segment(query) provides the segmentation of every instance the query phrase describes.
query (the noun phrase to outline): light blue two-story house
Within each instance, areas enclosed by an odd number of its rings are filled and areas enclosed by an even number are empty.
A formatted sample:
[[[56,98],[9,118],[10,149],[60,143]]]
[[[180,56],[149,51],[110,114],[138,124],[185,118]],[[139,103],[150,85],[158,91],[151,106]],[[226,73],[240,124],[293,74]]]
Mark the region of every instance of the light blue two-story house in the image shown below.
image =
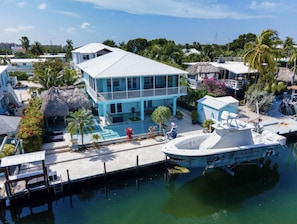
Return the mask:
[[[178,98],[187,94],[187,87],[180,85],[182,76],[186,75],[187,72],[155,61],[117,48],[113,48],[99,43],[91,43],[72,51],[72,56],[74,64],[82,73],[86,86],[86,91],[92,100],[94,106],[98,111],[99,116],[103,117],[107,124],[122,122],[135,117],[135,116],[141,120],[145,120],[145,115],[151,114],[154,109],[161,105],[169,106],[172,110],[172,115],[176,114]]]
[[[5,66],[0,65],[0,115],[9,113],[10,110],[21,105],[15,92],[14,91],[13,86],[15,86],[17,82],[17,81],[16,77],[9,77],[7,69],[9,67],[5,65]]]

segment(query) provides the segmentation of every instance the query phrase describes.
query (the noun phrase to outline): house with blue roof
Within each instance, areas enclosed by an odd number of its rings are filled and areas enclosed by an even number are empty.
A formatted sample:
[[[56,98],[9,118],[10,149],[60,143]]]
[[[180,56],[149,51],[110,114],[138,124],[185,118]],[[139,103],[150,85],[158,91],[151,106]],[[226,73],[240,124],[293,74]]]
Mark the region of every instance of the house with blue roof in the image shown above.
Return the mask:
[[[187,86],[181,86],[181,79],[187,72],[164,64],[121,49],[111,47],[98,43],[91,43],[72,51],[72,56],[75,67],[81,71],[86,87],[86,91],[90,98],[95,109],[98,110],[98,115],[104,119],[107,124],[111,124],[137,118],[144,121],[146,115],[150,115],[154,109],[161,105],[169,106],[172,110],[172,114],[175,115],[177,110],[177,99],[187,94]]]

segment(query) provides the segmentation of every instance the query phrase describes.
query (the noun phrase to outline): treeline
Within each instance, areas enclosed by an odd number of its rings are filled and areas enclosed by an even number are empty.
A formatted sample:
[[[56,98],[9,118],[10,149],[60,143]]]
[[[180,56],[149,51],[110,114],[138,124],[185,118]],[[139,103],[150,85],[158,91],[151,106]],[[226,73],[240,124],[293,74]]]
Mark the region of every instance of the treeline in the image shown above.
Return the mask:
[[[213,43],[214,44],[201,44],[197,42],[181,44],[176,44],[175,41],[164,38],[159,38],[151,40],[148,40],[144,38],[137,38],[126,42],[117,43],[110,39],[103,41],[102,43],[111,47],[117,47],[143,56],[155,60],[180,68],[184,68],[183,63],[199,61],[213,61],[217,58],[222,57],[243,57],[245,45],[248,43],[255,42],[258,36],[252,33],[248,33],[240,35],[232,41],[226,44],[221,45]],[[62,47],[41,45],[40,42],[36,41],[32,44],[30,44],[29,37],[23,36],[20,40],[22,47],[25,51],[16,53],[15,58],[35,57],[47,53],[57,54],[58,53],[66,53],[66,58],[68,61],[71,57],[71,52],[73,49],[73,44],[72,40],[66,40],[66,45]],[[281,44],[278,48],[279,53],[279,57],[289,57],[291,52],[292,46],[295,45],[293,38],[287,37],[283,42],[276,34],[275,38],[278,38]],[[7,49],[0,50],[0,54],[8,54]]]

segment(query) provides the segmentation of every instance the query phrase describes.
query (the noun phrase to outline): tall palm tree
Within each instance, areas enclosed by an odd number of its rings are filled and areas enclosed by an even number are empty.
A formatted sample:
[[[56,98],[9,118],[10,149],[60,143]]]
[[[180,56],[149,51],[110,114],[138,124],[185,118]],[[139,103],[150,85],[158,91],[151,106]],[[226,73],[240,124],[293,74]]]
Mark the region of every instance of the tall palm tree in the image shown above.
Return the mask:
[[[67,85],[65,86],[74,85],[76,81],[80,78],[80,75],[78,74],[76,70],[72,69],[71,69],[67,66],[63,68],[64,69],[59,72],[60,76],[58,77],[61,79],[62,85]]]
[[[26,51],[24,52],[28,55],[30,44],[28,37],[24,36],[22,36],[20,40],[21,42],[22,48]]]
[[[165,122],[169,120],[170,120],[171,116],[171,111],[169,107],[164,106],[160,106],[154,110],[151,116],[152,119],[154,123],[159,124],[160,131],[163,130],[163,132],[165,132]],[[164,133],[162,134],[166,135]]]
[[[68,39],[67,41],[66,39],[66,44],[65,49],[66,47],[66,53],[65,58],[66,56],[66,61],[69,61],[72,56],[71,57],[71,52],[73,49],[73,44],[72,40]]]
[[[297,53],[297,49],[295,48],[293,48],[292,53],[290,56],[289,62],[290,61],[291,62],[293,62],[293,70],[291,79],[291,83],[293,86],[295,79],[296,71],[296,67]]]
[[[246,43],[244,47],[244,61],[246,64],[247,62],[250,69],[256,69],[261,77],[263,76],[265,72],[269,72],[274,73],[275,71],[276,60],[275,59],[277,54],[275,48],[276,50],[277,45],[281,43],[281,41],[278,37],[278,35],[277,31],[269,29],[265,29],[267,30],[263,30],[261,34],[253,41]]]
[[[80,110],[70,113],[70,117],[66,119],[68,123],[66,130],[72,135],[77,134],[81,135],[81,140],[82,146],[84,146],[84,134],[88,134],[92,132],[95,128],[94,116],[87,110],[85,109],[80,109]]]
[[[43,54],[43,49],[41,43],[37,41],[35,41],[33,45],[31,47],[31,52],[35,57]]]

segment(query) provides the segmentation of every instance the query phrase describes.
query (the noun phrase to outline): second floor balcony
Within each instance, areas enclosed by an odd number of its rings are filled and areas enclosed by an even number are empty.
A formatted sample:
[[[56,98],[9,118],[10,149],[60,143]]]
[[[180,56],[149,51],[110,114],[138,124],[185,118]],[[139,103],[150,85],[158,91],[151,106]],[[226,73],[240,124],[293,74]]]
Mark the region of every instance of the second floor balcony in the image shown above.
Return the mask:
[[[228,87],[235,90],[244,89],[245,89],[245,88],[247,85],[248,81],[245,79],[222,79],[222,80],[225,84]]]
[[[98,92],[98,93],[88,86],[87,85],[87,90],[90,95],[95,99],[99,101],[116,100],[123,99],[144,98],[166,96],[172,96],[176,95],[177,96],[186,95],[187,93],[187,87],[185,86],[178,87],[158,88],[151,89],[131,90],[123,91],[103,92]]]

